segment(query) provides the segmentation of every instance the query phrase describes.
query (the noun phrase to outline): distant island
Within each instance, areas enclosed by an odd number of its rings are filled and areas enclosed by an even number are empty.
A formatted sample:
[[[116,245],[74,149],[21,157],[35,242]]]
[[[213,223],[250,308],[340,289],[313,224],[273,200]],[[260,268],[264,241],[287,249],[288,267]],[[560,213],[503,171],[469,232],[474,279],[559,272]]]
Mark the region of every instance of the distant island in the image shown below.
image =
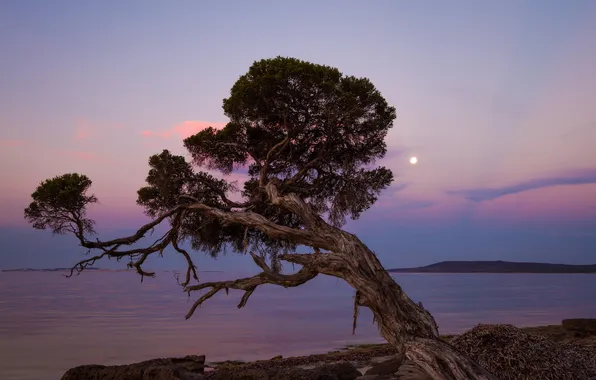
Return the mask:
[[[596,273],[596,265],[578,265],[558,264],[527,262],[489,261],[444,261],[426,266],[413,268],[401,268],[389,269],[388,272],[395,273],[516,273],[569,274]]]

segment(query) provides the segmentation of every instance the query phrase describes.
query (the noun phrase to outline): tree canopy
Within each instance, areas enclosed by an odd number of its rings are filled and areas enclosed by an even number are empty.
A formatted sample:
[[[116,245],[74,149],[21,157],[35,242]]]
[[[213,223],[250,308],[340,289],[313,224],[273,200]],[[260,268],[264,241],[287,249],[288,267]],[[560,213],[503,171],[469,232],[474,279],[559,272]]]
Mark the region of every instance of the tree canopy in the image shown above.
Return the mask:
[[[379,193],[392,182],[392,172],[384,167],[370,168],[371,164],[386,154],[385,136],[395,117],[395,109],[390,106],[368,79],[342,75],[337,69],[289,58],[278,58],[254,62],[247,74],[240,77],[231,90],[230,97],[223,100],[223,108],[230,121],[223,129],[207,128],[184,140],[184,145],[191,155],[192,165],[181,156],[175,156],[166,150],[149,158],[150,170],[146,186],[139,190],[137,203],[144,206],[148,215],[155,217],[171,210],[183,196],[220,209],[245,208],[257,213],[278,224],[295,228],[302,227],[302,221],[293,213],[279,207],[272,207],[263,191],[263,186],[271,180],[278,181],[280,194],[292,192],[299,195],[320,214],[325,214],[330,222],[338,227],[344,224],[347,216],[356,219],[375,202]],[[229,247],[238,252],[244,252],[246,242],[274,254],[282,250],[295,248],[295,243],[281,239],[271,239],[261,231],[252,229],[247,233],[237,225],[223,226],[218,219],[190,213],[182,221],[181,236],[190,240],[194,249],[207,251],[214,255]],[[217,170],[225,174],[244,168],[249,174],[241,193],[243,202],[233,202],[227,196],[234,186],[203,172],[194,173],[192,164],[202,168]]]
[[[26,220],[36,229],[51,229],[53,234],[64,234],[69,232],[81,237],[85,233],[90,234],[94,233],[94,221],[86,218],[86,206],[97,202],[97,197],[85,194],[93,182],[87,176],[71,173],[43,181],[31,196],[33,201],[24,211]]]

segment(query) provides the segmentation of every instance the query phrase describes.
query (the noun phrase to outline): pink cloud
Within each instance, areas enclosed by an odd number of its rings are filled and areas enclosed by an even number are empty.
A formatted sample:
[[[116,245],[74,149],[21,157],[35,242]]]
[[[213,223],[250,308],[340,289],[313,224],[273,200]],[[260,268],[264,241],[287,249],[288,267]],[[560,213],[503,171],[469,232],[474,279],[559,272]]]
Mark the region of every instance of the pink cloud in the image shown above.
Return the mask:
[[[169,139],[173,137],[184,139],[195,134],[204,129],[211,127],[218,129],[222,129],[227,124],[224,122],[217,122],[195,121],[185,121],[170,129],[161,131],[155,131],[145,130],[141,132],[141,135],[145,137],[155,137],[163,139]]]
[[[90,124],[87,120],[83,119],[78,121],[77,124],[75,131],[74,139],[77,140],[85,140],[89,138],[93,135],[93,130]]]
[[[0,147],[20,147],[26,145],[26,141],[17,139],[0,139]]]
[[[96,160],[97,156],[95,154],[87,152],[81,151],[65,151],[60,153],[62,154],[62,155],[67,157],[85,161],[92,161]]]

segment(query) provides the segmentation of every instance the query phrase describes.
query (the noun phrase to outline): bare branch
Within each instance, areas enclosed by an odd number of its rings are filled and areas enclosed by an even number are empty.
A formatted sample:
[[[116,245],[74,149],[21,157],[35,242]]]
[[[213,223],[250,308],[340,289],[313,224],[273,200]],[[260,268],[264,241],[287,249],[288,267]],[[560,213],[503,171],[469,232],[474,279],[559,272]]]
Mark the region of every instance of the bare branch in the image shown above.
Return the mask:
[[[354,297],[354,301],[353,320],[353,329],[352,334],[355,335],[355,332],[357,324],[357,319],[359,314],[359,310],[360,294],[358,290],[357,289]]]
[[[181,210],[184,206],[178,206],[167,212],[162,215],[151,222],[146,224],[137,230],[137,232],[133,235],[126,237],[103,242],[99,241],[94,242],[83,239],[82,238],[80,242],[83,247],[90,249],[99,248],[106,248],[118,245],[130,245],[136,242],[144,237],[147,232],[159,224],[167,218],[172,216]],[[81,231],[81,238],[83,234]]]
[[[94,248],[102,251],[101,255],[97,255],[79,262],[71,268],[70,273],[67,277],[71,277],[75,272],[80,273],[88,267],[93,265],[96,261],[104,257],[120,259],[127,256],[131,258],[131,262],[128,265],[129,268],[135,268],[137,273],[141,275],[141,282],[145,276],[154,277],[156,273],[145,271],[142,266],[148,257],[155,252],[163,253],[164,249],[171,243],[175,250],[184,256],[188,265],[185,282],[180,285],[186,286],[190,281],[191,273],[195,280],[198,280],[196,267],[187,251],[178,246],[178,232],[183,214],[183,209],[179,206],[139,229],[136,234],[127,238],[117,239],[105,242],[98,241],[91,243],[82,239],[81,245],[87,246],[90,250]],[[122,251],[118,249],[124,244],[131,244],[143,237],[145,233],[165,219],[167,215],[174,216],[171,229],[167,231],[164,235],[145,248],[139,248]]]
[[[259,185],[264,186],[267,173],[268,169],[269,169],[269,165],[274,154],[279,154],[288,146],[290,139],[288,134],[284,139],[276,144],[268,151],[267,155],[260,172]],[[279,152],[275,152],[278,150],[279,148]],[[284,118],[285,120],[285,115]]]
[[[259,214],[251,212],[240,212],[224,211],[220,209],[202,204],[199,203],[185,206],[185,209],[192,210],[203,211],[218,218],[225,224],[239,224],[244,226],[258,229],[272,238],[289,240],[297,244],[320,248],[330,250],[334,249],[330,241],[324,238],[312,233],[312,231],[292,228],[274,223],[263,216]]]
[[[295,183],[302,179],[308,172],[310,170],[316,168],[317,164],[323,160],[324,154],[320,153],[317,157],[309,162],[299,170],[296,174],[286,181],[283,182],[284,186],[290,186]]]
[[[251,212],[242,212],[226,211],[199,203],[195,203],[188,205],[180,205],[141,227],[135,234],[127,237],[105,241],[87,241],[81,231],[79,238],[81,245],[89,249],[100,249],[102,253],[79,262],[72,267],[68,277],[72,276],[75,272],[79,273],[99,260],[105,257],[112,258],[119,260],[123,257],[129,257],[135,260],[128,264],[129,268],[134,268],[142,276],[155,276],[154,272],[147,272],[142,269],[142,265],[150,255],[156,252],[161,252],[171,244],[175,250],[184,256],[188,265],[185,281],[181,285],[185,286],[189,284],[192,277],[198,281],[196,268],[188,252],[181,248],[178,243],[178,233],[182,216],[189,212],[202,212],[218,218],[225,224],[239,224],[249,228],[256,228],[273,238],[289,240],[297,244],[311,246],[317,250],[320,248],[328,250],[332,247],[327,240],[311,233],[307,230],[297,229],[276,224],[259,214]],[[125,250],[118,250],[124,245],[131,245],[143,238],[151,230],[168,217],[172,217],[172,228],[163,236],[148,247]],[[186,196],[190,199],[194,201],[194,197]]]
[[[230,200],[223,191],[212,185],[207,182],[202,182],[209,187],[211,191],[215,192],[220,198],[227,206],[223,208],[229,210],[232,208],[244,208],[249,207],[252,203],[252,201],[243,202],[241,203]],[[191,200],[196,203],[200,203],[199,202],[198,198],[186,194],[182,194],[177,198],[182,199],[187,199]]]
[[[185,286],[190,283],[191,275],[192,274],[193,279],[197,281],[199,280],[196,269],[196,266],[190,257],[187,251],[179,247],[175,238],[172,242],[173,248],[184,256],[187,262],[187,269],[186,273],[185,280],[180,286]]]
[[[230,200],[222,190],[208,181],[200,181],[204,184],[209,187],[211,191],[215,192],[220,198],[228,207],[235,208],[244,208],[249,206],[253,203],[251,201],[243,202],[241,203]]]
[[[325,235],[330,236],[342,231],[331,226],[301,198],[297,195],[293,193],[283,195],[279,193],[278,186],[281,183],[277,180],[272,180],[265,186],[265,190],[269,197],[272,204],[279,206],[299,216],[309,230],[309,236],[316,236],[327,242],[326,246],[317,246],[332,251],[338,249],[332,245],[333,242],[325,238],[320,237]],[[306,244],[312,247],[314,245]]]
[[[310,268],[310,269],[326,275],[342,278],[342,273],[346,268],[345,260],[340,253],[336,252],[335,252],[303,254],[289,253],[279,255],[279,259],[295,264]]]
[[[142,269],[142,265],[149,255],[156,252],[163,251],[172,241],[172,229],[162,237],[146,248],[140,248],[122,251],[117,251],[121,244],[116,244],[110,250],[103,247],[99,248],[103,253],[81,261],[76,264],[71,268],[70,273],[67,277],[71,277],[76,270],[78,274],[90,266],[94,265],[96,261],[105,257],[120,259],[126,256],[139,259],[128,264],[129,268],[135,268],[137,272],[142,276],[147,276],[152,277],[156,274],[152,272],[146,272]],[[98,244],[103,243],[98,241]]]
[[[230,289],[244,290],[245,292],[237,308],[241,308],[245,306],[249,298],[258,286],[265,284],[272,284],[285,287],[296,287],[303,284],[317,276],[318,272],[305,267],[293,274],[287,275],[272,272],[263,259],[251,252],[251,255],[254,261],[263,271],[255,276],[228,281],[212,282],[207,282],[191,286],[186,286],[184,290],[188,292],[211,288],[208,292],[201,296],[192,306],[186,316],[186,320],[191,317],[199,306],[223,289],[227,291]]]

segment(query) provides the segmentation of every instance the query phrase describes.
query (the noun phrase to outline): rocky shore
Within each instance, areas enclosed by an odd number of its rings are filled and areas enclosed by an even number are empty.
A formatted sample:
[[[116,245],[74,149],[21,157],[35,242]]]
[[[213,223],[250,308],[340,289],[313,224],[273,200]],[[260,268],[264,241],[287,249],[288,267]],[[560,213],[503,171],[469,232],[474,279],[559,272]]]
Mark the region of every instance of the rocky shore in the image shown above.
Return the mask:
[[[428,376],[414,364],[407,361],[401,365],[393,357],[394,349],[386,344],[356,346],[325,354],[286,358],[279,357],[247,363],[235,362],[207,363],[204,355],[175,358],[155,359],[128,365],[114,366],[85,365],[69,369],[61,380],[265,380],[429,380]],[[475,360],[501,380],[596,380],[596,319],[564,320],[560,325],[519,328],[509,325],[479,325],[461,335],[441,337],[446,341]]]

